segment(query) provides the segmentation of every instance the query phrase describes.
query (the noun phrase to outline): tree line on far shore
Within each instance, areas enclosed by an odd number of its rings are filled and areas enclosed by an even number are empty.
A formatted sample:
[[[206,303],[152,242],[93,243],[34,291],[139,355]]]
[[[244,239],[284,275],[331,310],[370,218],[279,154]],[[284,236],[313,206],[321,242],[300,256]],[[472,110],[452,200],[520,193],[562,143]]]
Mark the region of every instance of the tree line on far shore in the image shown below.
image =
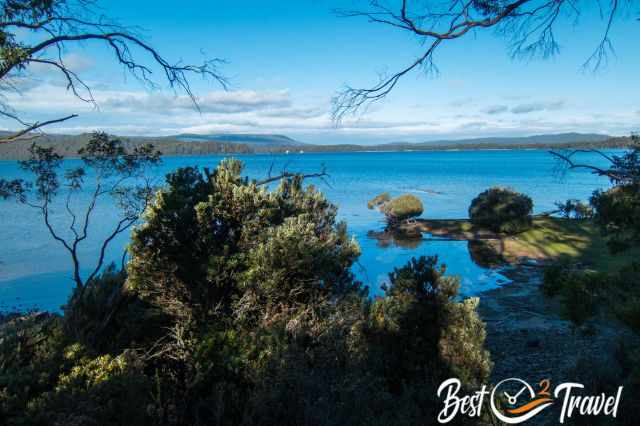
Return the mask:
[[[613,137],[605,141],[593,142],[541,143],[474,143],[456,144],[447,142],[443,144],[414,144],[402,143],[375,145],[370,146],[351,144],[341,144],[319,145],[306,144],[299,146],[293,146],[272,144],[254,145],[250,143],[232,142],[221,139],[194,141],[181,140],[173,135],[168,137],[118,137],[129,150],[150,143],[160,151],[163,156],[198,156],[222,154],[246,154],[302,152],[306,153],[315,152],[345,152],[422,151],[461,150],[469,151],[487,149],[538,149],[551,150],[574,149],[621,149],[630,147],[633,143],[630,137]],[[41,147],[55,147],[57,152],[67,158],[76,156],[78,151],[87,145],[91,137],[91,133],[76,135],[51,135],[41,136],[33,140]],[[0,159],[7,160],[23,160],[28,158],[32,142],[20,141],[22,143],[0,144]]]

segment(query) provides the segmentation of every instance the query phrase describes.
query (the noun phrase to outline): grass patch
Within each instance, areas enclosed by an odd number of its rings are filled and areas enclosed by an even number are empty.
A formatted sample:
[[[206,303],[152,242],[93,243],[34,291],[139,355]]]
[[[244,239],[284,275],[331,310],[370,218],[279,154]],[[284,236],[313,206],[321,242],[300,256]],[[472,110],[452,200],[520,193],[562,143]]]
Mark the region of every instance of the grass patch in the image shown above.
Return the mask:
[[[550,217],[535,217],[529,230],[513,236],[507,236],[496,234],[490,231],[477,229],[467,220],[421,220],[414,225],[422,232],[429,233],[435,236],[460,240],[483,240],[507,261],[514,262],[521,258],[528,258],[544,261],[566,259],[573,262],[579,262],[592,269],[605,272],[617,271],[635,259],[640,258],[640,247],[633,248],[617,254],[611,254],[607,244],[607,240],[602,236],[598,227],[590,221]]]

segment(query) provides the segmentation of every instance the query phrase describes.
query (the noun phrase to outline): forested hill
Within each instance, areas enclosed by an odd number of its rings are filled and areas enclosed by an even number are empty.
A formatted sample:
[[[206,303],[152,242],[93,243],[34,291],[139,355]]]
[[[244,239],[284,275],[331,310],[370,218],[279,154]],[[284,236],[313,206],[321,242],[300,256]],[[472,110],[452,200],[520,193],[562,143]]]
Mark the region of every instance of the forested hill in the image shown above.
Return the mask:
[[[222,135],[179,135],[167,137],[120,137],[126,147],[133,147],[150,142],[166,156],[191,156],[221,154],[230,154],[314,152],[413,151],[499,149],[543,149],[582,148],[620,148],[628,146],[631,142],[630,137],[613,137],[589,134],[573,134],[541,135],[526,137],[504,138],[483,138],[454,141],[448,140],[420,143],[409,143],[403,142],[375,145],[340,144],[336,145],[318,145],[304,144],[282,135]],[[79,135],[48,135],[31,140],[0,144],[0,159],[24,159],[28,157],[28,149],[34,141],[43,146],[56,146],[57,152],[67,157],[77,156],[77,151],[87,143],[91,134]]]
[[[246,144],[230,142],[205,140],[196,142],[176,139],[172,137],[120,137],[125,147],[130,148],[148,143],[152,144],[166,156],[187,156],[235,153],[253,153],[252,149]],[[28,157],[29,147],[34,143],[43,146],[55,146],[58,153],[67,157],[76,157],[79,149],[85,146],[91,136],[89,133],[79,135],[48,135],[37,138],[37,139],[0,144],[0,159],[24,159]]]

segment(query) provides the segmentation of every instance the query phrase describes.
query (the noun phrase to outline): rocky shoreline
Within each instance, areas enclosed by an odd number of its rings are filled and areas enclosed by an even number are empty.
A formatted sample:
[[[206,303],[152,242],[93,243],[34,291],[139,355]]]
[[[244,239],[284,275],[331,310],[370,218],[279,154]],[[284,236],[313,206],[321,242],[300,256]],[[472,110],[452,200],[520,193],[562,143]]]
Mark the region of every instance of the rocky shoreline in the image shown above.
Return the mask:
[[[585,370],[584,365],[603,366],[615,365],[615,353],[621,341],[636,338],[627,327],[610,318],[597,318],[589,322],[586,328],[578,329],[562,317],[560,304],[544,296],[541,289],[543,266],[529,262],[503,267],[501,273],[513,281],[497,289],[491,290],[480,295],[479,313],[486,325],[487,336],[486,345],[494,364],[490,382],[493,386],[504,379],[515,377],[520,378],[535,386],[543,379],[550,379],[552,387],[563,382],[582,382],[594,376],[595,372]],[[532,420],[533,424],[557,423],[560,406],[556,405]]]

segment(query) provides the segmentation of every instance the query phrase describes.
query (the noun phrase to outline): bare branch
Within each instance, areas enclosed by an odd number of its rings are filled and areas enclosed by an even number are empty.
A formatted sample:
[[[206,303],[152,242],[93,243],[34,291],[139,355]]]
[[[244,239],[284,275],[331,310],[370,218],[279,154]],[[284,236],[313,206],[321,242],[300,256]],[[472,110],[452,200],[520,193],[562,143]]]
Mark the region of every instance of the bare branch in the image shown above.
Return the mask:
[[[98,15],[90,8],[91,2],[70,3],[56,0],[44,8],[33,7],[29,0],[16,0],[20,5],[23,12],[6,14],[2,13],[7,6],[0,6],[0,28],[3,34],[2,45],[3,51],[7,52],[0,62],[0,90],[17,89],[11,82],[12,78],[21,77],[26,71],[29,64],[47,65],[62,75],[67,83],[67,89],[78,99],[95,104],[90,86],[71,68],[63,61],[63,54],[69,46],[92,42],[97,42],[111,48],[115,60],[137,79],[152,88],[158,88],[159,81],[152,77],[156,66],[160,68],[164,79],[173,90],[185,92],[193,103],[195,108],[199,110],[197,98],[193,92],[189,79],[190,75],[198,75],[206,79],[211,78],[225,89],[229,86],[227,81],[218,71],[217,67],[226,61],[218,59],[206,60],[200,65],[184,64],[180,62],[171,63],[132,29],[107,20],[104,16]],[[28,124],[18,121],[25,129],[17,131],[15,135],[0,139],[0,143],[11,142],[35,130],[60,121],[55,120]],[[146,63],[141,61],[137,54],[151,58]],[[21,34],[29,34],[28,38]],[[12,108],[4,108],[6,112]]]
[[[563,153],[558,151],[549,151],[549,153],[558,159],[570,169],[587,169],[600,176],[605,176],[612,180],[619,180],[621,177],[615,173],[608,169],[604,169],[594,166],[590,164],[582,163],[575,162],[572,157],[576,154],[580,152],[598,152],[597,150],[573,150],[567,153]],[[606,157],[606,155],[600,152],[599,153]]]
[[[451,0],[443,2],[426,2],[403,0],[393,7],[385,6],[381,0],[369,0],[369,10],[340,10],[336,12],[340,17],[366,18],[369,22],[383,25],[418,36],[420,42],[426,45],[425,51],[406,67],[391,75],[381,77],[378,83],[368,88],[355,88],[348,85],[333,98],[332,117],[335,123],[340,123],[346,115],[357,113],[373,103],[381,100],[391,93],[401,78],[417,68],[423,67],[427,73],[435,69],[433,57],[435,51],[442,43],[460,38],[476,30],[493,29],[509,40],[509,50],[514,58],[529,58],[540,55],[544,58],[558,54],[560,50],[554,31],[560,17],[576,16],[576,21],[581,9],[575,0],[507,0],[503,1],[475,0]],[[610,31],[621,4],[619,0],[609,0],[609,7],[606,16],[607,25],[602,39],[597,49],[584,65],[598,69],[614,49],[609,37]]]
[[[23,139],[24,136],[30,133],[49,125],[59,123],[78,117],[78,114],[73,114],[62,118],[50,120],[42,122],[36,122],[21,130],[9,136],[4,137],[0,138],[0,144],[6,143]],[[6,113],[2,113],[2,115],[6,115]],[[30,137],[27,138],[30,139]]]
[[[302,179],[317,178],[323,179],[330,176],[326,171],[326,167],[323,165],[320,172],[308,174],[295,173],[284,170],[279,175],[275,176],[270,176],[262,180],[256,181],[255,184],[259,186],[264,185],[284,179],[298,177]]]

